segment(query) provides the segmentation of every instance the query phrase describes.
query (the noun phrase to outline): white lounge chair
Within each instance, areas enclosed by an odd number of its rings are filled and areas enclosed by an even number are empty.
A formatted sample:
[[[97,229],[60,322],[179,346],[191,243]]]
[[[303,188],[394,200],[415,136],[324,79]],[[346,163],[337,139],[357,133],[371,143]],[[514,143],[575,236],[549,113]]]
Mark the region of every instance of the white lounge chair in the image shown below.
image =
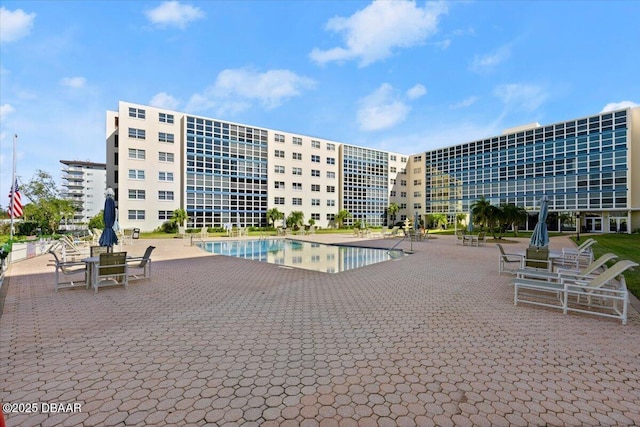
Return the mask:
[[[584,313],[619,319],[626,325],[629,298],[623,273],[628,269],[639,265],[635,262],[624,260],[618,262],[600,274],[587,279],[579,279],[562,277],[559,281],[542,279],[520,278],[516,277],[513,281],[514,287],[514,303],[516,306],[519,302],[556,308],[561,308],[565,314],[569,311]]]

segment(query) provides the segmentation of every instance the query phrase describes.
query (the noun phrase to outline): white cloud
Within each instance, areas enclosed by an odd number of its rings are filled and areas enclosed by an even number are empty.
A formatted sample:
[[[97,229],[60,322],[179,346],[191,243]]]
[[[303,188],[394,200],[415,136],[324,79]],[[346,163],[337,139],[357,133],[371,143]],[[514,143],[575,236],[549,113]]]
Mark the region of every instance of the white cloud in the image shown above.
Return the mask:
[[[309,78],[300,76],[289,70],[272,70],[262,73],[246,68],[240,69],[226,69],[219,73],[214,84],[205,89],[203,93],[192,96],[187,107],[187,111],[201,111],[215,108],[219,114],[223,113],[243,111],[251,106],[252,101],[259,101],[266,109],[272,109],[279,106],[289,99],[301,95],[303,91],[315,88],[316,82]]]
[[[10,114],[16,110],[9,104],[3,104],[1,105],[0,106],[0,121],[4,122],[8,116]]]
[[[397,48],[407,48],[424,43],[426,39],[436,33],[439,17],[447,12],[447,6],[444,2],[429,3],[423,8],[418,7],[414,1],[375,1],[349,17],[334,17],[327,22],[326,29],[343,35],[345,46],[332,48],[325,50],[314,48],[310,54],[310,58],[317,63],[322,64],[333,61],[359,60],[359,66],[363,67],[392,55]]]
[[[27,14],[21,8],[14,11],[7,10],[5,7],[0,7],[0,42],[10,42],[18,40],[28,35],[32,29],[36,13]]]
[[[407,97],[410,99],[415,99],[419,98],[423,96],[427,93],[427,89],[421,84],[417,84],[407,91]]]
[[[84,87],[86,83],[86,79],[83,77],[69,77],[61,79],[60,84],[64,86],[67,86],[73,88],[80,88]]]
[[[499,48],[494,52],[484,55],[475,55],[471,65],[471,69],[472,71],[480,73],[493,71],[498,65],[508,59],[511,53],[511,46],[507,45]]]
[[[630,101],[620,101],[622,102],[613,103],[609,103],[602,109],[601,113],[604,113],[621,109],[638,107],[640,104]]]
[[[499,86],[494,89],[494,95],[500,99],[504,103],[508,110],[523,110],[529,112],[531,112],[535,110],[547,99],[548,95],[543,88],[537,86],[525,84],[505,84]]]
[[[177,27],[184,30],[190,22],[203,18],[205,15],[201,9],[190,5],[184,5],[176,1],[168,1],[153,9],[146,11],[147,18],[154,24],[162,28],[169,27]]]
[[[479,98],[476,96],[471,96],[455,104],[449,106],[450,109],[456,109],[465,108],[470,106],[476,102]]]
[[[384,83],[371,94],[360,100],[360,107],[357,113],[357,120],[362,131],[376,131],[390,128],[405,120],[411,108],[399,99],[391,85]]]
[[[152,97],[150,101],[149,100],[149,105],[156,107],[161,108],[172,110],[177,110],[180,103],[177,99],[170,95],[164,92],[160,92]]]

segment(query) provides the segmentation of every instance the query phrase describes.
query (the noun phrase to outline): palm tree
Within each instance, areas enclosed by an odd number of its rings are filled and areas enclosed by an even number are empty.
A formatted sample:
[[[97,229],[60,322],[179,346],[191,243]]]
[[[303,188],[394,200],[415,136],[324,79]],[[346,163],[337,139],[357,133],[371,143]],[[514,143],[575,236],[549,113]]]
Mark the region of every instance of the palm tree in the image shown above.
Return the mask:
[[[334,221],[338,224],[339,228],[342,228],[344,221],[352,216],[350,212],[347,210],[345,210],[344,209],[339,211],[336,215],[334,219]]]
[[[275,226],[275,222],[284,218],[284,213],[279,211],[277,208],[272,208],[267,211],[266,216],[268,223],[270,223],[274,228]]]
[[[189,220],[189,218],[186,211],[185,210],[180,208],[181,209],[175,209],[173,213],[170,221],[174,224],[177,225],[185,226],[187,221]]]
[[[447,218],[446,214],[442,213],[436,213],[430,215],[432,221],[435,227],[436,228],[440,228],[441,225],[446,225],[447,223]]]
[[[286,220],[287,224],[287,226],[293,228],[297,230],[298,229],[304,224],[304,213],[301,211],[292,211],[289,215]]]
[[[563,231],[564,225],[570,221],[572,217],[570,214],[566,213],[562,213],[558,215],[558,218],[560,222],[560,233],[564,232]]]
[[[387,209],[388,214],[392,222],[395,220],[395,216],[396,214],[399,210],[399,206],[398,204],[394,202],[395,203],[391,203]]]
[[[483,227],[490,228],[494,225],[497,219],[497,208],[491,205],[490,201],[485,198],[485,196],[481,196],[480,198],[471,205],[472,219],[473,224],[479,224],[481,228]]]
[[[518,237],[518,225],[526,220],[528,214],[525,209],[514,204],[510,203],[511,204],[503,204],[501,207],[501,220],[502,224],[501,229],[501,233],[500,238],[508,226],[512,227],[514,231],[515,237]]]
[[[467,216],[465,213],[459,213],[455,215],[456,225],[456,226],[460,225],[461,227],[462,222],[466,220]]]

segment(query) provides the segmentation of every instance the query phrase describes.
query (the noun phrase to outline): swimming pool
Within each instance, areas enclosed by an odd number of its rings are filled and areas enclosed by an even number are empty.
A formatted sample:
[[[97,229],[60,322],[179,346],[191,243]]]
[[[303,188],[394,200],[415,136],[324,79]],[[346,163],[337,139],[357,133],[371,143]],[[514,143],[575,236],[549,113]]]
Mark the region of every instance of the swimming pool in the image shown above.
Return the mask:
[[[221,241],[197,243],[206,251],[217,254],[255,260],[279,265],[287,267],[292,267],[330,273],[336,273],[402,257],[404,252],[397,250],[389,251],[385,249],[367,248],[324,244],[283,239],[264,239],[262,240]]]

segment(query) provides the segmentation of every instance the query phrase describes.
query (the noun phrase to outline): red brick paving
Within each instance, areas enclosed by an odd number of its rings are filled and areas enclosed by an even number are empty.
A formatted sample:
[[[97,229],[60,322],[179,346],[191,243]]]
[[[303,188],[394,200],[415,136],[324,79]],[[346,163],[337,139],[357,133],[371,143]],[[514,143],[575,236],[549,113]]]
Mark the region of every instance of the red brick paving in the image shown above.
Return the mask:
[[[1,402],[82,403],[82,413],[5,414],[7,426],[102,425],[427,426],[640,425],[640,315],[631,308],[627,326],[609,319],[530,306],[514,306],[508,275],[497,275],[498,252],[492,243],[480,248],[457,246],[449,235],[413,244],[414,254],[392,261],[337,274],[326,274],[206,254],[180,240],[138,240],[124,249],[141,254],[148,243],[155,245],[152,279],[131,283],[129,288],[103,288],[97,294],[83,289],[53,291],[53,271],[48,255],[14,264],[8,274],[8,289],[0,324]],[[397,241],[389,239],[358,243],[388,247]],[[565,238],[552,238],[552,249],[572,244]],[[315,235],[316,240],[336,240],[336,236]],[[511,247],[525,248],[524,239]],[[358,239],[337,237],[353,244]]]

